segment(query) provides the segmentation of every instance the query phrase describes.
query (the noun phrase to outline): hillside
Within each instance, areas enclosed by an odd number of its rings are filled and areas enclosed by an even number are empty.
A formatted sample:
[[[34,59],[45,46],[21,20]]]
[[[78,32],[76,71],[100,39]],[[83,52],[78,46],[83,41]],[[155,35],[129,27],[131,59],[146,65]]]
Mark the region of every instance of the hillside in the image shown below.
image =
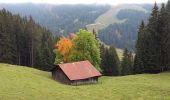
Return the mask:
[[[132,10],[136,12],[139,12],[147,14],[148,13],[151,11],[150,7],[152,6],[150,5],[143,5],[127,4],[123,4],[121,5],[113,6],[107,11],[99,16],[95,21],[95,23],[87,25],[87,28],[91,30],[92,29],[94,28],[97,32],[98,31],[106,28],[110,25],[115,24],[119,24],[123,23],[122,24],[126,22],[128,19],[129,21],[129,18],[125,18],[123,19],[119,18],[119,12],[120,14],[122,10]],[[147,16],[141,18],[143,18],[143,19],[147,18]],[[137,15],[135,15],[138,17],[141,17]],[[126,14],[125,16],[127,17]],[[146,8],[147,7],[149,8]]]
[[[0,100],[81,100],[114,100],[112,99],[121,100],[156,100],[154,99],[161,100],[169,100],[170,98],[170,90],[169,92],[170,86],[170,73],[150,74],[132,75],[120,77],[107,77],[105,76],[101,77],[98,84],[75,86],[64,85],[52,80],[51,75],[51,73],[47,72],[40,71],[35,69],[25,67],[6,64],[0,64]]]
[[[94,23],[95,19],[102,14],[107,11],[111,7],[108,5],[92,5],[94,4],[86,5],[82,4],[68,5],[61,5],[43,4],[39,4],[25,3],[23,4],[0,4],[0,8],[4,8],[8,10],[14,14],[19,14],[22,16],[32,16],[36,22],[40,23],[41,25],[47,27],[55,36],[56,34],[60,35],[62,34],[67,36],[69,33],[73,33],[79,31],[80,28],[86,28],[84,27],[88,24]]]
[[[0,9],[4,8],[8,10],[14,14],[19,14],[22,16],[29,16],[31,15],[35,20],[35,21],[48,28],[55,35],[63,35],[68,36],[69,33],[73,33],[77,32],[81,28],[85,28],[85,27],[90,30],[96,29],[95,30],[100,33],[99,34],[99,38],[105,43],[109,45],[114,45],[115,47],[122,48],[127,48],[133,50],[134,50],[136,38],[137,38],[137,30],[138,26],[142,19],[146,20],[151,11],[152,5],[148,4],[126,4],[114,6],[108,5],[97,5],[93,4],[89,5],[60,5],[40,4],[36,4],[26,3],[24,4],[0,4]]]
[[[128,9],[132,10],[139,11],[146,13],[149,11],[145,9],[141,6],[137,5],[119,5],[117,6],[113,6],[110,10],[103,14],[98,17],[95,21],[95,23],[101,23],[105,25],[105,27],[106,27],[112,24],[117,23],[123,23],[128,19],[119,19],[117,16],[118,13],[123,9]]]
[[[109,11],[99,17],[98,18],[96,21],[101,23],[102,24],[103,24],[107,27],[102,28],[99,31],[99,37],[101,40],[102,41],[108,45],[114,45],[119,48],[127,48],[131,50],[134,50],[137,36],[138,28],[138,27],[141,22],[141,20],[144,20],[147,24],[147,20],[148,18],[150,13],[150,9],[144,7],[146,6],[142,5],[132,5],[128,4],[130,5],[122,5],[114,7]]]
[[[116,51],[120,60],[122,60],[123,56],[123,50],[118,48],[116,48]]]

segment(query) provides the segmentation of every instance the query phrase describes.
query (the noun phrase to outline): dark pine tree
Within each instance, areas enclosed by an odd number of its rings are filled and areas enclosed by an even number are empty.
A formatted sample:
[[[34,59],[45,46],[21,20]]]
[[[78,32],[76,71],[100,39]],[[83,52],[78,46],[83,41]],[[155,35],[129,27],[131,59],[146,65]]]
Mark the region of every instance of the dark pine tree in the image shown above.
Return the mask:
[[[15,34],[13,34],[14,29],[13,26],[13,18],[12,14],[4,9],[3,8],[0,12],[0,62],[15,64],[16,62],[17,55],[16,54],[16,50],[17,48],[15,42],[16,44],[16,40],[15,36],[16,38]]]
[[[166,20],[168,20],[168,16],[169,16],[167,12],[164,4],[162,4],[159,14],[158,19],[158,33],[160,34],[159,36],[160,40],[159,38],[160,42],[159,40],[160,49],[160,53],[159,57],[160,55],[160,61],[159,59],[160,64],[159,64],[161,69],[159,70],[163,71],[167,70],[167,68],[168,64],[167,66],[168,61],[167,57],[169,56],[166,56],[170,53],[167,52],[167,47],[166,43],[167,45],[168,35],[169,34],[168,31],[169,21]]]
[[[138,40],[136,46],[136,55],[134,63],[134,71],[137,73],[147,72],[151,73],[155,73],[164,71],[168,70],[168,66],[170,65],[169,61],[170,59],[170,53],[169,55],[170,49],[170,34],[169,36],[170,30],[170,2],[169,0],[166,6],[163,3],[160,10],[158,10],[158,7],[156,3],[155,4],[152,11],[151,15],[149,19],[148,24],[145,28],[141,28],[144,26],[141,24],[138,34]],[[144,66],[144,71],[143,69]],[[143,30],[145,31],[142,31]]]
[[[139,73],[143,73],[144,71],[144,58],[143,60],[144,56],[145,53],[144,52],[145,50],[144,43],[145,37],[144,39],[145,28],[144,21],[142,21],[138,31],[138,37],[136,45],[136,53],[134,61],[134,70],[133,68],[134,73],[139,74]]]
[[[123,58],[121,64],[121,75],[129,75],[133,73],[133,56],[131,52],[130,52],[126,49],[125,49],[123,54]]]
[[[101,49],[101,57],[102,59],[101,64],[101,68],[103,72],[104,75],[112,75],[116,76],[119,75],[120,69],[120,62],[116,51],[114,47],[112,46],[108,48],[109,47],[104,47],[102,44]]]
[[[36,56],[37,60],[36,61],[36,65],[39,66],[39,69],[48,70],[54,67],[54,63],[53,65],[55,57],[53,52],[50,52],[54,50],[54,46],[55,44],[54,39],[52,35],[49,31],[47,31],[43,33],[42,36],[41,41],[41,45],[38,51],[37,52],[38,55]]]
[[[167,64],[165,64],[168,69],[170,70],[170,33],[169,35],[170,31],[170,0],[168,0],[166,7],[166,11],[167,15],[166,13],[167,16],[165,20],[163,20],[167,22],[166,27],[168,29],[165,30],[166,32],[165,38],[166,37],[165,39],[164,37],[165,41],[164,39],[165,43],[164,45],[166,45],[165,48],[166,52],[165,57],[165,63]]]
[[[16,64],[20,65],[29,66],[43,70],[48,70],[53,66],[54,58],[53,47],[54,49],[54,39],[51,33],[46,29],[42,27],[33,20],[31,16],[28,20],[26,17],[22,18],[18,15],[13,15],[9,12],[4,9],[3,9],[1,10],[0,11],[0,62],[3,63]]]
[[[133,68],[134,70],[134,65],[133,67],[134,63],[134,60],[133,53],[130,51],[128,55],[129,63],[130,73],[128,74],[133,74],[134,73]]]
[[[149,72],[154,73],[160,72],[160,61],[159,63],[160,57],[160,33],[159,35],[157,28],[158,30],[158,15],[159,13],[157,4],[155,3],[154,7],[153,7],[151,15],[149,19],[149,21],[147,27],[147,35],[145,37],[146,41],[145,39],[146,42],[144,43],[146,44],[145,47],[146,51],[144,55],[145,55],[145,58],[144,58],[146,62],[144,62],[144,68],[145,72]]]

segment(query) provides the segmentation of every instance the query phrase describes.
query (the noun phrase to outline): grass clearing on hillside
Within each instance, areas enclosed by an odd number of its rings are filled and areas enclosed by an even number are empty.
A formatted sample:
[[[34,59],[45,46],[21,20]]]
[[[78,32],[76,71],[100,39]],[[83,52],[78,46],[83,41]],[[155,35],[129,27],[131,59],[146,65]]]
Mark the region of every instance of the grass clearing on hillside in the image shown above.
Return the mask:
[[[73,86],[61,84],[55,81],[51,78],[51,73],[37,70],[32,68],[18,66],[6,64],[0,64],[0,100],[156,100],[169,100],[170,98],[170,73],[150,74],[133,75],[118,77],[108,77],[104,76],[99,79],[99,83],[89,85]]]
[[[124,50],[122,49],[116,48],[116,51],[118,55],[120,61],[122,61],[123,57]],[[133,57],[135,57],[135,53],[132,53]]]
[[[123,49],[116,48],[116,51],[118,56],[121,61],[123,57],[123,51],[124,53]]]
[[[104,25],[104,27],[98,29],[103,29],[107,27],[112,24],[118,23],[122,23],[126,22],[127,19],[119,19],[117,16],[117,15],[119,12],[120,11],[124,9],[135,10],[135,11],[139,11],[147,13],[149,12],[144,8],[142,6],[131,4],[122,4],[124,5],[120,5],[114,6],[109,10],[98,17],[95,21],[95,23],[100,23]],[[96,29],[98,28],[93,27],[91,28],[94,29],[92,28]]]

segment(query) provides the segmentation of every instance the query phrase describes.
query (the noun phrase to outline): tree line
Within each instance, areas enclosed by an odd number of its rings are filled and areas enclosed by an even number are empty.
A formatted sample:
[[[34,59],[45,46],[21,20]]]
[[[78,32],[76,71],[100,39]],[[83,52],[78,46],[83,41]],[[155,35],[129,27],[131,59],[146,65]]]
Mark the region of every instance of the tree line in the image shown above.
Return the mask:
[[[9,12],[4,9],[0,10],[0,62],[3,63],[15,64],[19,65],[28,66],[36,68],[43,70],[49,70],[53,65],[54,59],[54,55],[53,51],[55,42],[53,37],[50,31],[43,27],[42,27],[32,19],[32,17],[27,18],[27,17],[22,18],[18,15],[13,15]]]
[[[159,9],[156,2],[153,8],[147,24],[142,21],[138,31],[138,39],[136,45],[136,53],[134,58],[133,53],[125,49],[123,54],[123,58],[119,59],[118,55],[114,46],[107,46],[101,43],[95,31],[89,32],[88,30],[80,29],[80,31],[75,34],[71,34],[71,38],[67,38],[63,36],[60,38],[56,36],[55,40],[50,31],[36,23],[33,21],[32,17],[26,18],[27,17],[22,18],[18,15],[13,15],[9,12],[4,9],[0,11],[0,62],[28,66],[43,70],[47,70],[51,69],[54,65],[53,63],[57,64],[63,62],[65,63],[83,60],[88,60],[98,69],[105,75],[126,75],[142,73],[148,72],[151,73],[155,73],[164,71],[168,71],[170,63],[168,62],[170,59],[170,54],[168,53],[170,50],[170,34],[169,36],[170,28],[170,0],[166,5],[162,3],[161,9]],[[55,41],[58,41],[56,47],[55,45]],[[54,53],[52,52],[56,52],[56,58]],[[54,46],[56,48],[54,51]]]
[[[133,59],[134,61],[133,57],[134,59],[132,52],[125,48],[124,50],[122,59],[119,58],[115,47],[113,46],[109,46],[101,45],[100,49],[101,51],[101,63],[100,65],[103,75],[114,76],[120,76],[133,74]]]
[[[147,72],[152,73],[156,73],[166,71],[170,69],[170,52],[169,54],[170,50],[170,0],[169,0],[166,5],[164,4],[163,3],[161,7],[160,10],[155,2],[155,4],[153,8],[147,24],[145,26],[145,24],[142,20],[138,33],[138,39],[136,45],[136,54],[134,62],[134,72],[137,73],[145,73]]]

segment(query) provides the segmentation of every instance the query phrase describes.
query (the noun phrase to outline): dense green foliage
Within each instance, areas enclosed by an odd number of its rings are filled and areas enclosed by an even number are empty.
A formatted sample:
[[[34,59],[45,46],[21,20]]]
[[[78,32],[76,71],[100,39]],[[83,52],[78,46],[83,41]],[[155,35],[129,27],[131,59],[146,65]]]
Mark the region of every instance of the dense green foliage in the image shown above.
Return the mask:
[[[134,61],[134,73],[143,73],[144,71],[144,57],[148,55],[146,55],[143,53],[146,51],[145,44],[145,40],[144,42],[145,38],[144,39],[145,32],[145,28],[144,21],[142,21],[138,31],[138,37],[136,45],[136,53]]]
[[[120,73],[120,62],[116,51],[114,47],[112,46],[108,48],[106,46],[105,48],[103,44],[101,47],[101,60],[102,58],[101,62],[101,66],[100,64],[103,74],[106,75],[119,75]]]
[[[164,40],[165,45],[164,50],[165,48],[165,53],[163,54],[165,58],[164,57],[165,70],[166,68],[170,70],[170,61],[169,63],[170,59],[170,52],[169,54],[170,50],[170,33],[169,35],[170,31],[170,1],[168,0],[168,2],[166,6],[166,11],[165,9],[166,13],[164,13],[164,16],[166,20],[163,19],[161,20],[164,20],[164,26],[166,26],[165,29],[167,30],[162,30],[164,33],[163,37],[165,37]]]
[[[38,24],[36,24],[32,18],[33,17],[27,18],[22,18],[18,15],[13,15],[9,12],[4,9],[3,9],[1,10],[0,11],[0,62],[14,64],[22,65],[27,66],[35,67],[39,69],[46,70],[50,69],[53,65],[54,55],[53,53],[54,41],[52,34],[46,29],[42,27]]]
[[[126,49],[125,49],[123,54],[123,58],[121,62],[121,75],[128,75],[133,74],[133,57],[132,52],[130,52]]]
[[[55,81],[51,79],[51,73],[41,71],[31,68],[24,67],[5,64],[0,64],[0,100],[116,100],[151,100],[156,100],[154,99],[163,100],[169,100],[170,98],[170,90],[169,92],[170,84],[170,73],[150,74],[132,75],[120,77],[106,77],[106,76],[99,78],[99,82],[97,84],[74,86],[65,85]]]
[[[72,39],[67,38],[65,37],[61,37],[59,41],[56,46],[55,52],[56,52],[55,64],[58,64],[62,62],[65,63],[77,61],[89,60],[97,69],[100,69],[100,66],[99,66],[101,62],[100,53],[100,47],[99,42],[96,38],[96,34],[83,29],[81,29],[75,34],[70,34],[72,38]]]
[[[137,48],[135,60],[134,68],[136,71],[136,73],[140,73],[145,72],[155,73],[165,71],[168,69],[169,59],[170,61],[170,55],[168,51],[170,49],[169,47],[170,37],[169,33],[170,27],[170,0],[166,5],[162,4],[160,11],[156,3],[155,4],[152,10],[152,12],[148,21],[148,23],[145,27],[142,23],[139,29],[138,36],[138,41],[136,46]]]
[[[77,38],[73,39],[73,43],[74,47],[70,56],[70,60],[71,59],[70,61],[75,61],[88,60],[97,68],[99,69],[99,66],[101,62],[100,53],[100,47],[99,43],[96,39],[95,35],[93,33],[86,30],[81,29],[79,30],[81,31],[77,32],[76,37]]]

